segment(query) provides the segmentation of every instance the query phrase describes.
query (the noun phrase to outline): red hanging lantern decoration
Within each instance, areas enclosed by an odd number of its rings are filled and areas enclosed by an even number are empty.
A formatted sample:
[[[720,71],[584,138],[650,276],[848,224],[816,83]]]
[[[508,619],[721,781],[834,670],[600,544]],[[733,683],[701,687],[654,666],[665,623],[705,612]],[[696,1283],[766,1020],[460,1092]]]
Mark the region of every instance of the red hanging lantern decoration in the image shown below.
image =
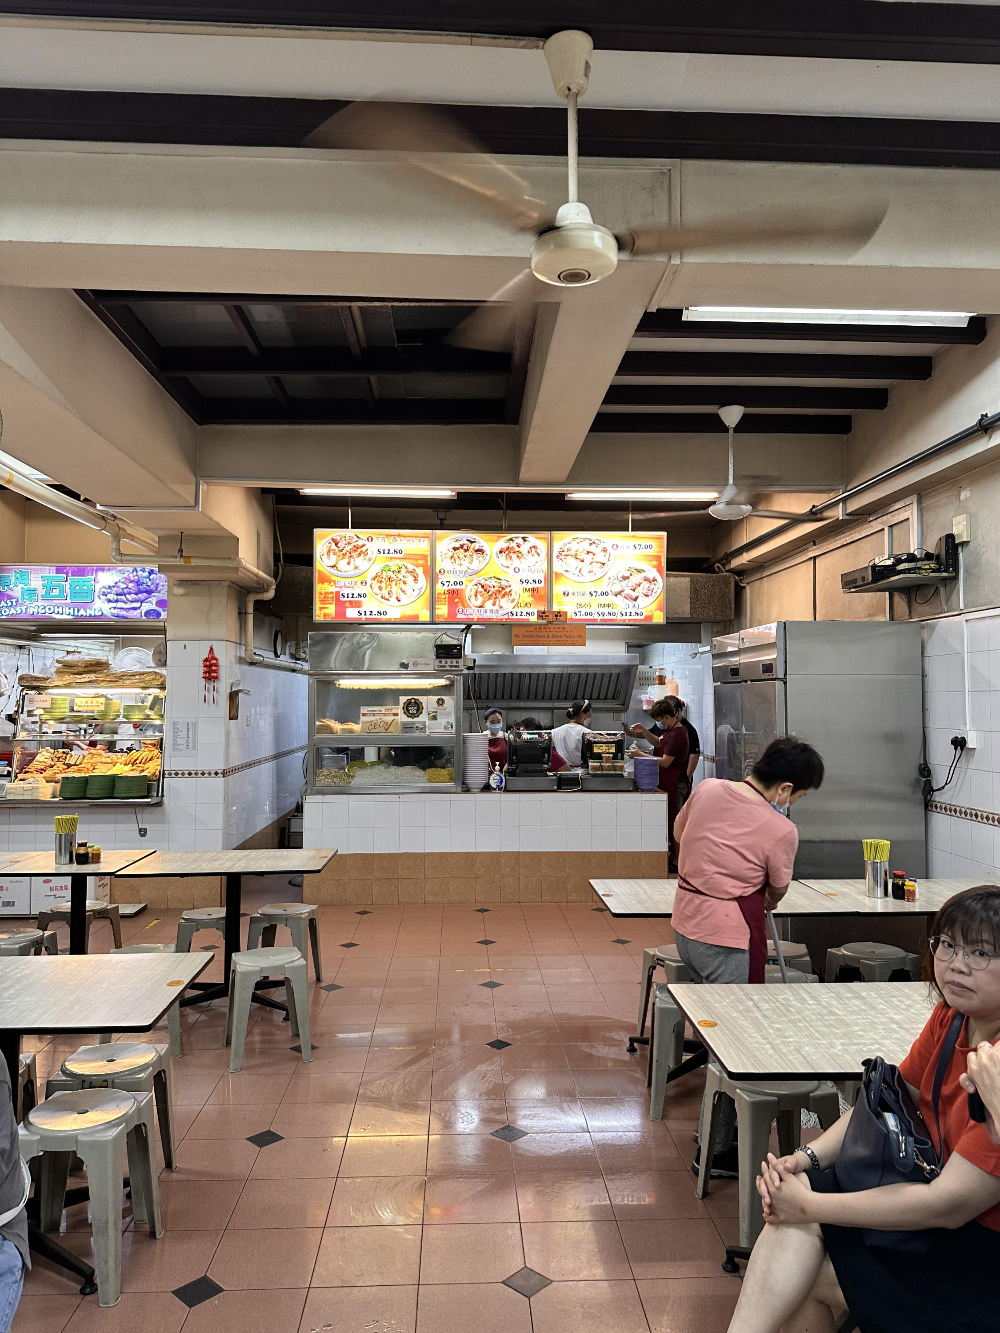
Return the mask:
[[[219,660],[214,650],[214,646],[210,645],[209,651],[202,662],[203,702],[217,704],[217,684],[219,677]]]

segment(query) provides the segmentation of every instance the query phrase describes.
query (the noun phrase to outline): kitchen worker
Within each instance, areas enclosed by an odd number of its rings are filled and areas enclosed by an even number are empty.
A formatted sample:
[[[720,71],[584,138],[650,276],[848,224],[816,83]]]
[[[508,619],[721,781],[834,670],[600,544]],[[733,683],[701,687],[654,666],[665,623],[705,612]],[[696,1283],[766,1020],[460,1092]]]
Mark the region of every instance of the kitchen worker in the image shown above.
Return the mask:
[[[643,737],[652,744],[659,763],[658,788],[667,794],[667,837],[670,866],[672,870],[676,859],[676,849],[674,841],[674,829],[678,808],[678,788],[681,778],[686,776],[688,760],[688,735],[682,723],[683,704],[676,696],[667,696],[653,703],[650,712],[651,718],[658,725],[656,734],[639,722],[630,727],[631,735]],[[634,756],[644,753],[636,745],[629,752]]]
[[[694,773],[702,756],[700,738],[697,730],[687,717],[688,705],[675,696],[664,696],[674,699],[680,704],[682,711],[680,721],[688,735],[689,753],[685,775],[678,779],[677,810],[681,808],[692,790]],[[663,729],[655,723],[648,729],[652,735],[659,735]]]
[[[824,777],[823,759],[813,747],[793,736],[774,739],[755,761],[749,778],[741,782],[718,779],[703,779],[677,817],[674,831],[679,844],[678,885],[671,922],[679,955],[696,983],[764,984],[767,952],[766,909],[776,908],[791,882],[798,843],[798,830],[786,813],[811,790],[819,789]],[[733,1100],[723,1097],[713,1175],[738,1175],[737,1151],[732,1142],[736,1119]]]
[[[582,765],[582,740],[589,728],[592,710],[590,700],[579,700],[574,702],[566,711],[567,722],[554,729],[551,734],[551,751],[550,770],[556,771],[565,767],[578,768]]]
[[[492,708],[485,715],[486,732],[489,737],[488,744],[488,754],[489,766],[491,770],[498,768],[502,771],[506,769],[508,761],[508,744],[504,734],[504,725],[502,713],[499,709]]]

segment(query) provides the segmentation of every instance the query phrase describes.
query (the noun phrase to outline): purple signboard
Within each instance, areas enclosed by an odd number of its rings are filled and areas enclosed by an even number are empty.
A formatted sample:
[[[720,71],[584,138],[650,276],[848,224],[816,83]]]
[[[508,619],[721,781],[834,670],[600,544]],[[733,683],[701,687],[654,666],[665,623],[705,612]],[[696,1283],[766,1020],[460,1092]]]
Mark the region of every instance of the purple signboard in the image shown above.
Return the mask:
[[[0,565],[0,619],[36,620],[40,619],[109,620],[165,620],[167,612],[167,578],[154,567],[58,565]]]

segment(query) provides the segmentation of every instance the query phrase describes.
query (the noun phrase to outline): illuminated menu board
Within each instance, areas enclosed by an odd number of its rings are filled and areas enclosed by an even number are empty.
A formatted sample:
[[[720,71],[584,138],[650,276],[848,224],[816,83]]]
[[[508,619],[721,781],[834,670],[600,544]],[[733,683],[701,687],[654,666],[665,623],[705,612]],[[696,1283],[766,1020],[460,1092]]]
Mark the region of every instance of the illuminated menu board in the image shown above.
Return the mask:
[[[663,623],[664,617],[665,533],[556,532],[552,534],[553,610],[567,612],[570,620],[581,620],[593,623]]]
[[[436,560],[435,613],[438,621],[476,622],[489,621],[538,621],[539,612],[547,609],[548,581],[548,534],[458,532],[435,534]]]
[[[431,622],[431,536],[429,532],[411,531],[373,531],[320,529],[314,531],[315,553],[314,613],[316,621],[382,620],[392,622]]]

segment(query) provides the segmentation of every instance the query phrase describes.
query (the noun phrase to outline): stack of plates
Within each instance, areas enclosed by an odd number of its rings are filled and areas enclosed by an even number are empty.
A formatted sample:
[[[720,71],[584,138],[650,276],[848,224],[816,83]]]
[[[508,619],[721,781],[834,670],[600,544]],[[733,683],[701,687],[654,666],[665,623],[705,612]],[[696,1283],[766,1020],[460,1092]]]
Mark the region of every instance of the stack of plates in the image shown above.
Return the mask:
[[[88,776],[77,776],[67,775],[62,777],[59,788],[60,799],[82,799],[86,796],[88,780]]]
[[[92,774],[87,778],[86,791],[87,800],[98,799],[106,799],[112,797],[116,779],[114,775],[104,774]]]
[[[113,795],[115,799],[127,799],[144,798],[147,793],[147,786],[148,780],[145,774],[133,775],[122,774],[114,777]]]
[[[463,781],[470,791],[478,792],[486,785],[489,774],[488,737],[482,733],[466,733],[463,737]]]

